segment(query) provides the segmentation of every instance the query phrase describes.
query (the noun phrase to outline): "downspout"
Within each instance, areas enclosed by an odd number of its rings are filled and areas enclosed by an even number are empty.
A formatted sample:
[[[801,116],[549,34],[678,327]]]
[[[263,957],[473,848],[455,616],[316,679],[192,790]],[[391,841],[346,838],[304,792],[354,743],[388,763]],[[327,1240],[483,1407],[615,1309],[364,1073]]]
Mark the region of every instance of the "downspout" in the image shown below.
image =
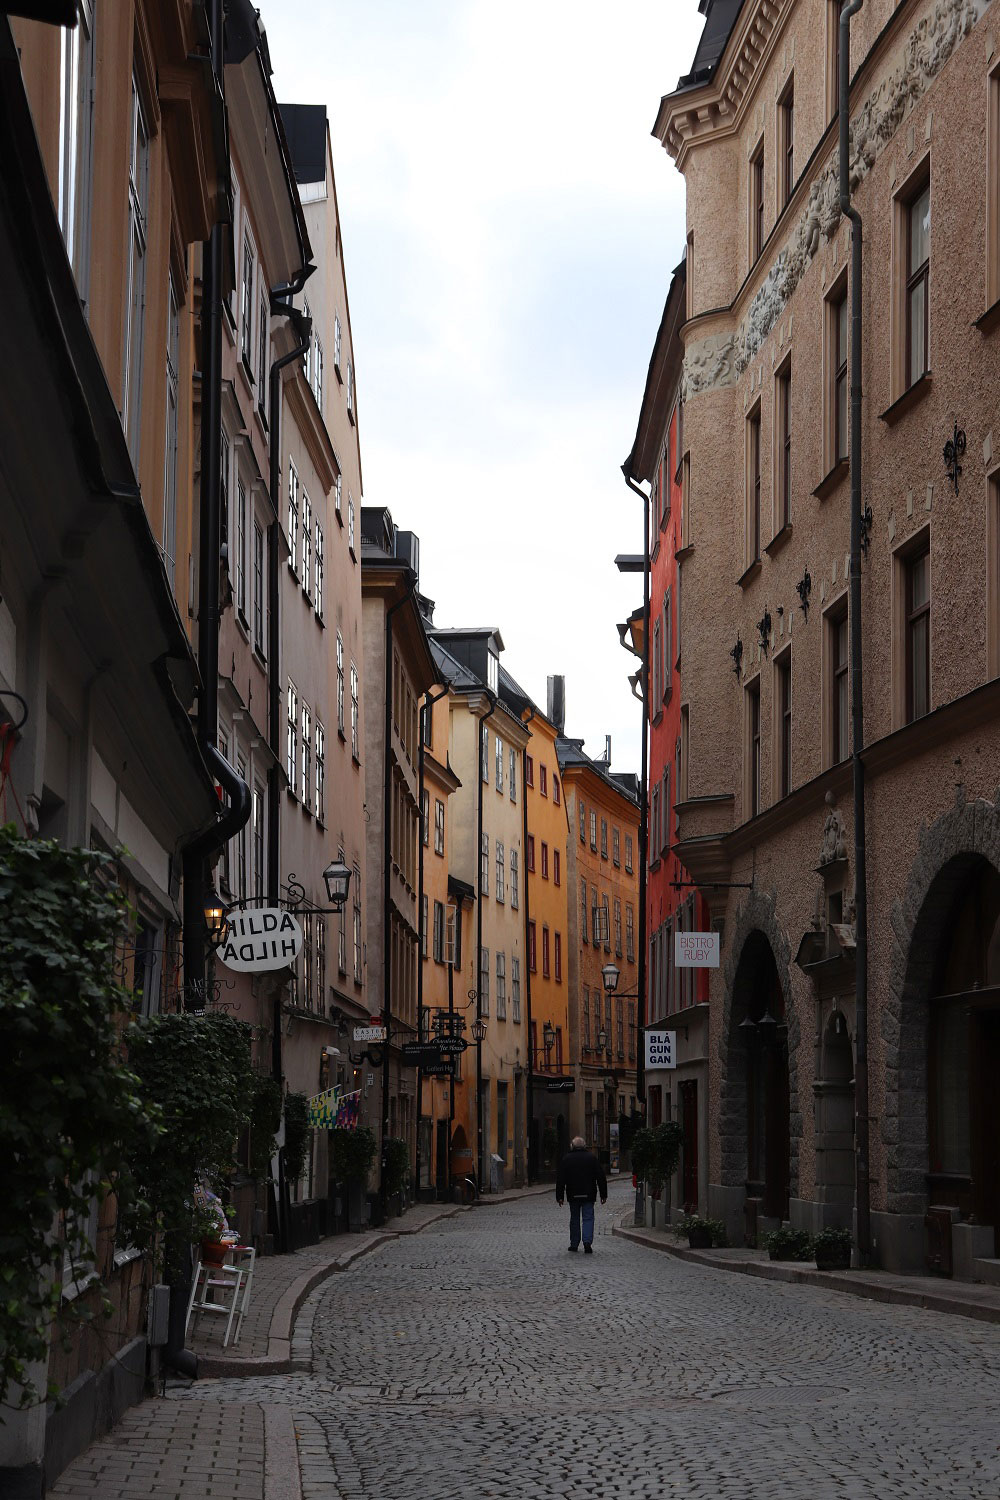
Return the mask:
[[[426,695],[420,710],[420,728],[418,754],[418,797],[421,825],[421,833],[418,849],[418,892],[417,901],[419,960],[417,970],[418,987],[417,994],[418,1040],[424,1041],[423,982],[424,973],[423,934],[424,862],[425,834],[429,839],[429,827],[425,827],[423,806],[425,760],[426,715],[436,702],[447,695],[449,689],[446,684],[438,693]],[[414,1180],[416,1193],[419,1199],[420,1181],[420,1164],[419,1141],[422,1100],[423,1072],[418,1063],[417,1079],[416,1136],[414,1162]]]
[[[482,917],[483,907],[482,870],[483,798],[484,780],[482,774],[484,739],[486,722],[496,709],[497,699],[490,689],[483,687],[490,704],[489,711],[478,718],[478,761],[476,772],[478,789],[477,808],[476,886],[477,898],[476,982],[475,986],[477,1023],[482,1020]],[[476,1173],[479,1193],[484,1192],[482,1109],[483,1080],[482,1063],[482,1038],[476,1038],[476,1107],[477,1115],[476,1130],[477,1150]]]
[[[528,1069],[527,1084],[528,1150],[527,1176],[529,1186],[533,1179],[532,1168],[533,1164],[535,1123],[534,1114],[534,1049],[532,1043],[532,1012],[531,973],[528,961],[528,936],[530,915],[529,872],[527,861],[528,835],[527,780],[527,744],[522,750],[522,818],[523,828],[522,843],[524,863],[524,929],[525,983]],[[531,705],[524,723],[529,726],[537,711]]]
[[[849,455],[850,475],[851,531],[850,607],[856,952],[855,957],[856,1052],[855,1063],[855,1123],[857,1243],[862,1266],[870,1264],[871,1255],[870,1135],[868,1049],[868,935],[863,696],[862,679],[861,525],[862,473],[862,218],[851,199],[849,94],[850,90],[850,18],[860,10],[864,0],[852,0],[841,10],[839,40],[839,163],[841,212],[851,221],[851,307],[850,388],[851,414]]]
[[[273,760],[267,776],[268,811],[267,882],[269,904],[276,907],[280,898],[280,802],[281,780],[280,724],[281,720],[280,623],[280,487],[281,369],[309,352],[312,322],[289,302],[315,267],[302,267],[291,283],[271,291],[269,300],[272,316],[288,316],[301,342],[293,349],[271,364],[269,374],[269,489],[275,518],[268,527],[268,592],[269,606],[268,639],[269,666],[268,681],[268,741]],[[284,1168],[284,1147],[278,1149],[277,1211],[275,1218],[280,1252],[289,1251],[288,1223],[291,1214]],[[281,1017],[283,980],[273,985],[272,1047],[271,1074],[282,1093],[283,1071]]]
[[[636,1093],[637,1106],[643,1120],[646,1114],[645,1079],[646,969],[648,813],[648,725],[649,683],[650,587],[650,498],[632,481],[627,461],[622,470],[626,484],[643,500],[643,647],[641,659],[642,719],[639,826],[638,1000],[637,1004]]]
[[[386,1146],[389,1130],[391,1007],[391,826],[392,674],[393,616],[413,599],[417,584],[417,575],[407,568],[406,593],[387,610],[385,624],[383,815],[383,1026],[385,1030],[382,1059],[382,1110],[379,1181],[379,1198],[384,1222],[386,1207]]]

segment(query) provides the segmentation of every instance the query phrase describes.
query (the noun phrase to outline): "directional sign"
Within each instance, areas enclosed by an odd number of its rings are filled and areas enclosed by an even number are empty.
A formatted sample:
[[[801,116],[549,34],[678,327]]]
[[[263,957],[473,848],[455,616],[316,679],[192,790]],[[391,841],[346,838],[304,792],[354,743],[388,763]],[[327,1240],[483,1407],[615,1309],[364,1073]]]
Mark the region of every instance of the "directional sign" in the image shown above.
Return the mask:
[[[353,1033],[353,1040],[359,1042],[384,1042],[388,1036],[385,1026],[381,1025],[355,1026]]]

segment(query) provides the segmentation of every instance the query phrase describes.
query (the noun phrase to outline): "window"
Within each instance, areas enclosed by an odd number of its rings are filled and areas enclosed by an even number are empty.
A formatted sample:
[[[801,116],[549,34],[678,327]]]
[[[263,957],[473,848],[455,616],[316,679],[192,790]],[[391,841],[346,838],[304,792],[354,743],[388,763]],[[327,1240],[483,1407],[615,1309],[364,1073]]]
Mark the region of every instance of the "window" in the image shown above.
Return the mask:
[[[338,935],[338,971],[340,975],[346,975],[347,971],[346,942],[346,907],[342,907],[339,914]],[[340,861],[344,861],[344,850],[341,846],[337,853]]]
[[[429,899],[426,893],[422,896],[421,907],[420,948],[422,958],[426,959],[428,955],[428,915]]]
[[[488,730],[481,726],[480,737],[481,773],[481,779],[484,783],[488,783],[489,779],[489,739]]]
[[[930,708],[930,574],[929,543],[925,536],[919,551],[911,554],[905,559],[905,609],[906,721],[910,722],[928,713]]]
[[[303,488],[301,495],[302,513],[301,544],[302,583],[303,590],[307,598],[311,597],[312,582],[311,547],[312,525],[312,510],[309,498]]]
[[[511,966],[511,982],[512,1016],[514,1024],[521,1024],[521,994],[520,971],[520,958],[512,955]]]
[[[325,568],[323,531],[319,520],[317,518],[315,526],[314,569],[314,608],[318,619],[322,620],[324,612],[324,582]]]
[[[421,793],[421,836],[422,842],[425,847],[429,845],[429,791],[425,788]]]
[[[668,700],[672,691],[673,640],[672,592],[669,587],[664,594],[662,615],[663,623],[663,666],[662,697],[664,701]]]
[[[591,905],[592,941],[595,948],[600,946],[602,937],[603,910],[598,903],[598,893],[596,887],[591,886]]]
[[[760,683],[759,678],[746,686],[746,800],[747,816],[752,818],[761,811],[761,788]]]
[[[502,794],[503,790],[504,760],[504,748],[501,740],[498,735],[495,740],[495,768],[496,790]]]
[[[315,724],[315,814],[319,823],[324,823],[326,815],[325,800],[325,730],[322,724],[317,720]]]
[[[252,793],[251,824],[253,887],[256,899],[263,899],[265,880],[265,842],[264,790],[255,780]]]
[[[258,327],[257,400],[258,410],[266,427],[267,423],[268,375],[268,345],[269,339],[268,316],[268,302],[266,297],[262,296],[259,304]]]
[[[775,719],[778,743],[776,759],[777,769],[777,793],[779,797],[786,797],[792,789],[792,698],[791,675],[791,650],[789,647],[775,663]]]
[[[914,384],[929,368],[929,273],[930,251],[930,184],[928,180],[906,207],[906,298],[905,321],[906,344],[905,357],[905,389]]]
[[[535,840],[534,835],[528,834],[526,842],[526,868],[529,873],[534,873],[535,869]]]
[[[339,472],[336,476],[334,484],[334,498],[335,514],[339,524],[343,527],[342,502],[342,476]]]
[[[746,421],[746,452],[747,470],[746,493],[746,542],[745,561],[748,568],[760,559],[761,524],[761,413],[759,403]]]
[[[480,867],[480,892],[484,895],[489,895],[489,834],[484,832],[481,836]]]
[[[297,793],[298,763],[298,700],[296,686],[289,680],[287,696],[286,743],[286,771],[289,787],[293,794]]]
[[[986,305],[991,309],[1000,299],[1000,63],[994,65],[989,77],[987,160],[987,221],[986,232],[987,268]]]
[[[634,962],[635,958],[634,909],[632,905],[627,903],[625,908],[626,928],[626,959],[630,962]]]
[[[517,849],[512,848],[510,852],[510,905],[513,910],[517,910],[519,906],[519,858]]]
[[[828,469],[848,457],[849,421],[848,400],[849,388],[848,365],[848,304],[846,278],[841,281],[838,291],[828,301],[827,323],[829,334],[830,363],[829,368],[829,408],[832,418],[832,445],[829,451]]]
[[[764,156],[763,139],[761,139],[750,160],[749,167],[749,213],[750,259],[751,265],[757,260],[762,250],[765,238],[764,231]]]
[[[776,378],[775,395],[775,481],[776,485],[775,504],[775,532],[779,531],[791,522],[791,378],[791,358],[785,361]]]
[[[355,554],[355,504],[353,496],[349,489],[348,498],[348,546],[353,557]]]
[[[531,974],[537,972],[536,953],[536,924],[534,920],[529,920],[528,925],[528,969]]]
[[[346,407],[348,416],[353,425],[355,420],[354,411],[354,373],[352,361],[348,361],[347,372],[346,395]]]
[[[606,818],[601,818],[601,857],[606,860],[608,857],[608,824]]]
[[[586,813],[585,804],[582,798],[579,801],[579,834],[581,843],[586,843]]]
[[[517,783],[517,753],[515,749],[511,748],[509,754],[509,795],[511,803],[516,803],[517,797],[516,791]]]
[[[253,524],[253,627],[254,649],[262,657],[266,656],[265,628],[265,546],[263,529],[255,516]]]
[[[480,957],[480,978],[479,1013],[484,1016],[489,1016],[490,972],[489,949],[482,947]]]
[[[506,955],[498,952],[496,956],[496,1016],[498,1020],[506,1020]]]
[[[588,914],[587,883],[586,879],[581,878],[580,886],[581,902],[581,940],[585,945],[588,941]]]
[[[549,854],[548,845],[545,841],[541,841],[541,874],[542,878],[547,880],[549,877]]]
[[[846,604],[827,617],[831,677],[831,762],[835,764],[847,759],[850,752],[849,664],[849,622]]]
[[[541,796],[547,796],[547,769],[544,764],[540,764],[539,769],[539,791]]]
[[[1000,469],[988,477],[987,542],[987,617],[988,623],[987,646],[987,673],[990,678],[1000,676]]]
[[[556,886],[561,885],[561,855],[559,849],[553,849],[553,881]]]
[[[250,892],[248,880],[248,859],[247,826],[245,823],[237,835],[237,893],[240,898],[245,898]],[[242,781],[247,782],[247,766],[245,757],[241,754],[237,754],[236,770]]]
[[[778,181],[780,185],[779,208],[783,208],[791,198],[795,182],[794,167],[794,80],[790,77],[779,102],[778,119]]]
[[[505,867],[504,846],[501,841],[497,839],[495,850],[495,865],[496,899],[499,903],[503,903],[505,899]]]
[[[353,966],[355,983],[361,985],[363,976],[361,885],[361,872],[359,864],[355,863],[353,867],[353,884],[354,897],[353,920]]]
[[[162,555],[171,589],[175,587],[177,536],[177,466],[178,418],[179,326],[178,301],[173,277],[171,273],[168,277],[168,303],[166,369],[166,391],[167,395],[165,445]]]
[[[615,868],[620,867],[621,861],[621,838],[619,828],[615,826],[612,830],[612,861]]]
[[[301,706],[301,792],[303,804],[307,810],[311,810],[312,784],[311,753],[312,746],[311,715],[309,707],[303,702]]]
[[[582,1051],[591,1051],[590,1002],[590,991],[588,986],[583,986],[581,1004],[581,1021]]]
[[[433,957],[435,962],[445,963],[445,910],[442,902],[435,900],[433,907]]]
[[[634,1001],[629,1001],[627,1006],[628,1016],[628,1058],[630,1062],[635,1062],[636,1058],[636,1005]]]
[[[648,850],[650,868],[657,861],[660,844],[660,785],[657,783],[652,786],[650,801],[651,805],[649,827],[649,846]]]
[[[603,944],[606,951],[610,951],[610,920],[609,897],[604,895],[601,902],[601,928]]]
[[[341,738],[345,738],[345,686],[344,663],[344,649],[342,637],[338,630],[336,638],[337,697],[337,728]]]
[[[550,977],[550,932],[547,925],[543,925],[542,932],[542,973],[545,978]]]
[[[360,762],[360,715],[359,692],[359,673],[353,661],[350,668],[351,718],[351,735],[352,755],[354,760]]]
[[[245,228],[243,243],[243,272],[241,292],[241,356],[244,367],[252,382],[252,324],[254,300],[255,252],[248,228]]]
[[[313,391],[318,409],[322,412],[323,406],[324,360],[323,348],[320,340],[316,337],[315,342],[313,369]]]
[[[553,944],[554,977],[557,982],[562,982],[562,949],[561,934],[557,931],[554,935]]]
[[[633,874],[633,840],[632,836],[627,834],[625,838],[625,868],[627,874]]]
[[[78,0],[76,28],[65,27],[60,29],[61,81],[57,202],[59,222],[82,302],[86,302],[88,277],[95,62],[93,0]]]
[[[620,1061],[624,1061],[624,1001],[616,998],[615,1007],[615,1026],[616,1058]]]
[[[613,913],[614,919],[615,952],[618,957],[622,957],[622,907],[620,899],[616,897],[614,901]]]
[[[827,0],[827,41],[829,93],[828,98],[828,114],[830,118],[838,114],[840,97],[840,16],[847,0]]]
[[[289,460],[288,491],[288,521],[287,526],[289,553],[288,565],[294,574],[298,572],[299,491],[299,481],[295,466]]]
[[[650,711],[654,721],[658,722],[660,712],[659,703],[663,694],[662,684],[663,680],[663,660],[661,619],[654,620],[652,635],[651,684],[652,695]]]
[[[122,419],[133,463],[137,468],[139,451],[142,356],[143,349],[149,156],[149,137],[136,77],[133,72],[131,87],[128,223],[128,265],[125,286],[123,386]]]
[[[534,787],[534,765],[532,755],[526,756],[526,770],[525,779],[527,787]]]
[[[596,851],[597,847],[597,815],[595,810],[590,810],[590,847],[592,851]]]
[[[445,805],[442,799],[435,799],[435,817],[434,850],[435,854],[443,856],[445,848]]]
[[[335,313],[334,324],[334,367],[339,379],[340,376],[342,355],[342,327],[339,313]]]

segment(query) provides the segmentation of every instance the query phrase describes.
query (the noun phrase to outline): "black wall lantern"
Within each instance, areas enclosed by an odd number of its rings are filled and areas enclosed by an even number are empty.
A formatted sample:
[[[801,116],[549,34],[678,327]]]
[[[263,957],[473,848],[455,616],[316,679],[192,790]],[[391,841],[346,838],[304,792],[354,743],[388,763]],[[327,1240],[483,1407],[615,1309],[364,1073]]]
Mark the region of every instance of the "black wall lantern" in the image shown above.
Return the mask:
[[[734,646],[729,653],[734,663],[733,670],[738,679],[741,675],[742,669],[743,645],[740,635],[738,635]]]
[[[811,576],[807,567],[802,578],[795,586],[800,600],[800,607],[807,621],[808,617],[812,584]]]
[[[761,648],[766,657],[770,644],[770,639],[772,628],[772,618],[769,610],[767,607],[764,614],[758,622],[757,627],[759,635]]]
[[[956,496],[959,491],[959,477],[962,473],[962,467],[959,460],[965,454],[967,443],[965,430],[958,428],[956,421],[953,425],[953,436],[945,443],[943,451],[948,477],[953,484]]]
[[[328,901],[335,912],[345,907],[348,897],[352,870],[342,860],[338,859],[330,863],[323,871],[323,877],[326,888]]]

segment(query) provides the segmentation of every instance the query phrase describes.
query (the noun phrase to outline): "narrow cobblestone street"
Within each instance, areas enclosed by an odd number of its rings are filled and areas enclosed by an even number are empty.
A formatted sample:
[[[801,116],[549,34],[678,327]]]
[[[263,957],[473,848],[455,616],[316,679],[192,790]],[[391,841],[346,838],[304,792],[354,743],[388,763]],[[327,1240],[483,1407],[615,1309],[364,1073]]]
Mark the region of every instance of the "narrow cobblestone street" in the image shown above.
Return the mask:
[[[291,1407],[297,1433],[304,1500],[358,1497],[497,1500],[584,1496],[791,1497],[996,1497],[1000,1490],[1000,1429],[997,1422],[1000,1330],[963,1319],[701,1269],[622,1241],[610,1231],[629,1199],[627,1184],[618,1184],[599,1219],[594,1256],[568,1256],[565,1217],[549,1196],[489,1207],[433,1225],[422,1235],[392,1243],[315,1291],[302,1309],[294,1354],[312,1353],[312,1372],[255,1379],[206,1381],[170,1393],[179,1400]],[[358,1319],[365,1334],[361,1347],[337,1336]]]

